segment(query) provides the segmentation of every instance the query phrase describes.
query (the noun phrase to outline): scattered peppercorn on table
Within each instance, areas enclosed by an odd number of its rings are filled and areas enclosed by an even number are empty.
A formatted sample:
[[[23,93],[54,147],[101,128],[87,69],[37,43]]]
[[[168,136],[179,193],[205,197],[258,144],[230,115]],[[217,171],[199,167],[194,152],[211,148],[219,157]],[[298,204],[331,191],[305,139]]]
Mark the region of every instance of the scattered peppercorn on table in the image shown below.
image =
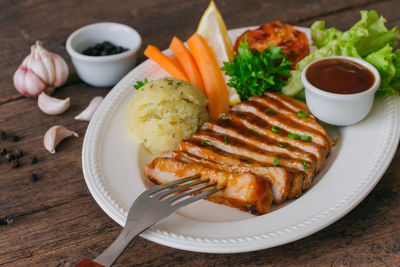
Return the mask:
[[[64,0],[35,2],[2,0],[2,10],[0,36],[4,44],[0,52],[2,60],[0,66],[0,266],[72,266],[84,258],[94,258],[116,238],[121,228],[100,209],[89,192],[83,177],[81,163],[81,149],[88,122],[74,120],[74,116],[84,109],[94,96],[106,96],[111,88],[96,88],[80,82],[65,49],[65,40],[71,32],[85,25],[101,21],[114,21],[134,27],[142,36],[144,44],[139,52],[139,63],[146,59],[142,52],[147,44],[153,44],[162,49],[167,48],[171,39],[175,35],[185,41],[195,30],[198,22],[209,1],[173,1],[166,5],[162,0],[144,1],[103,1],[77,2]],[[394,160],[377,186],[362,203],[342,219],[319,232],[299,241],[266,250],[241,254],[207,254],[183,251],[163,246],[139,237],[134,240],[125,252],[116,262],[115,266],[222,266],[258,265],[267,266],[400,266],[400,244],[400,192],[400,153],[398,149]],[[374,9],[388,20],[388,27],[400,26],[399,1],[375,1],[359,0],[263,1],[215,0],[229,28],[257,25],[277,20],[294,25],[309,27],[315,20],[326,20],[327,24],[345,30],[359,19],[359,9]],[[51,95],[60,99],[71,98],[71,106],[65,113],[55,116],[44,115],[38,108],[36,101],[22,96],[14,89],[12,75],[29,51],[29,46],[39,39],[47,49],[62,56],[67,62],[71,73],[66,84]],[[65,139],[57,148],[57,154],[50,154],[43,146],[43,136],[47,129],[55,125],[62,125],[79,134],[79,138]],[[279,132],[281,128],[275,127],[273,131]]]

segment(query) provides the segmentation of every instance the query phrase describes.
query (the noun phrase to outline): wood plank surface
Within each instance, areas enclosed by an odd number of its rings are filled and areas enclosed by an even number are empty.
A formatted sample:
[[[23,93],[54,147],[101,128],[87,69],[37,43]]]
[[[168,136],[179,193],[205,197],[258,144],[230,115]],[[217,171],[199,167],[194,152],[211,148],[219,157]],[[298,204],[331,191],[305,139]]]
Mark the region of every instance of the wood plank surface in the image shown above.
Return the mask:
[[[0,146],[12,151],[19,148],[25,151],[19,168],[13,170],[4,159],[0,157],[0,222],[7,217],[12,218],[10,225],[0,225],[0,266],[72,266],[84,258],[93,259],[110,244],[122,229],[100,209],[88,191],[82,174],[81,161],[81,148],[87,124],[73,119],[88,103],[93,96],[105,96],[110,88],[96,88],[82,83],[77,76],[65,51],[65,41],[69,34],[83,25],[103,21],[113,21],[130,25],[139,31],[145,44],[150,43],[165,49],[174,34],[186,40],[195,29],[208,0],[165,1],[159,0],[137,1],[88,1],[46,0],[24,1],[0,0],[0,38],[3,42],[0,47],[0,130],[19,135],[21,139],[17,142],[0,139]],[[351,212],[337,222],[311,236],[289,244],[255,252],[235,254],[208,254],[183,251],[159,245],[139,237],[134,240],[114,266],[376,266],[400,266],[400,149],[379,183],[364,201]],[[275,20],[303,26],[310,26],[315,20],[324,19],[327,25],[345,29],[359,20],[359,11],[363,9],[374,9],[388,20],[388,27],[400,26],[400,0],[380,1],[357,0],[265,1],[261,0],[241,1],[217,1],[217,4],[229,28],[256,25]],[[46,116],[39,111],[35,100],[21,97],[12,85],[12,75],[29,50],[35,40],[41,40],[48,49],[60,54],[67,60],[72,72],[66,85],[56,91],[54,96],[60,98],[71,97],[72,106],[67,112],[58,116]],[[43,148],[42,139],[46,129],[58,123],[78,132],[80,137],[67,139],[61,143],[56,154],[51,155]],[[35,154],[39,159],[38,164],[30,164],[29,157]],[[29,176],[33,172],[39,176],[38,182],[31,182]],[[141,48],[139,61],[145,60]]]

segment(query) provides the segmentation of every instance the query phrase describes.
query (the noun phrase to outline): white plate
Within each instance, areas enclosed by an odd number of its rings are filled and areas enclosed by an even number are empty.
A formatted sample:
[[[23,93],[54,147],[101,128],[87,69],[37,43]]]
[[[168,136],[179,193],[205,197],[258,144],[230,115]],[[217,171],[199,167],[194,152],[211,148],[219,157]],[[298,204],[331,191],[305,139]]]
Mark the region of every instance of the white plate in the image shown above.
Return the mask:
[[[400,102],[398,97],[385,97],[376,99],[372,112],[365,120],[353,126],[340,128],[328,128],[328,134],[339,136],[339,142],[332,150],[322,171],[315,179],[312,187],[297,200],[288,201],[283,205],[274,208],[272,212],[258,217],[221,205],[202,200],[180,210],[140,235],[147,239],[171,247],[193,251],[215,253],[230,253],[252,251],[271,247],[294,241],[314,233],[338,220],[362,201],[378,182],[392,160],[398,144],[400,131]],[[83,145],[82,160],[84,176],[88,187],[95,200],[106,213],[120,225],[124,225],[129,207],[135,198],[151,184],[143,174],[143,166],[153,158],[141,145],[135,144],[128,139],[123,122],[124,111],[128,101],[135,91],[132,86],[137,81],[146,78],[152,80],[167,75],[154,62],[146,61],[126,75],[112,90],[105,99],[88,126]],[[245,28],[229,31],[233,41]],[[309,34],[308,29],[299,28]]]

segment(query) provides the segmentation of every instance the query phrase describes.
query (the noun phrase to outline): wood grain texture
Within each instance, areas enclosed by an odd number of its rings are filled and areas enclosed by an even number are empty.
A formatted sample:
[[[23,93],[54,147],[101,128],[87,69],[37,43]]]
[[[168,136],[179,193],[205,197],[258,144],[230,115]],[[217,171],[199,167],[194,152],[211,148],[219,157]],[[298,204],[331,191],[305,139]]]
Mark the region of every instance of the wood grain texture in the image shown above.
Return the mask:
[[[73,70],[67,84],[55,92],[56,97],[71,97],[72,106],[67,112],[58,116],[46,116],[39,111],[35,100],[21,97],[12,86],[12,74],[29,51],[29,47],[36,39],[41,40],[48,49],[62,55],[71,64],[65,50],[65,40],[72,31],[84,25],[101,21],[114,21],[130,25],[140,31],[145,45],[151,43],[161,48],[166,48],[173,34],[185,40],[192,34],[209,0],[165,1],[160,0],[136,1],[76,1],[50,1],[46,0],[26,1],[0,0],[0,37],[2,41],[0,47],[0,130],[21,135],[21,140],[15,143],[8,140],[0,140],[0,146],[5,147],[10,151],[20,148],[25,152],[20,168],[12,170],[4,158],[0,158],[0,219],[10,215],[14,221],[9,225],[0,225],[0,266],[72,266],[84,258],[93,259],[111,243],[121,230],[97,205],[91,196],[83,179],[81,165],[81,149],[87,123],[76,121],[72,118],[86,107],[92,97],[99,95],[105,96],[110,89],[104,88],[94,88],[81,82]],[[378,185],[360,205],[339,221],[313,235],[298,241],[271,249],[242,254],[207,254],[182,251],[162,246],[138,237],[117,261],[115,266],[342,266],[400,266],[400,178],[400,150],[398,149],[392,163]],[[346,29],[359,19],[359,9],[375,9],[387,19],[389,27],[400,26],[400,1],[334,0],[296,1],[292,0],[272,1],[255,0],[245,1],[216,1],[226,21],[228,28],[256,25],[275,20],[308,27],[317,19],[325,19],[328,26]],[[61,143],[56,154],[51,156],[43,147],[42,138],[47,128],[60,124],[78,132],[81,137],[67,139]],[[34,165],[28,163],[31,155],[37,155],[40,161]],[[39,178],[36,183],[31,182],[29,176],[33,171]],[[145,60],[140,53],[139,61]]]

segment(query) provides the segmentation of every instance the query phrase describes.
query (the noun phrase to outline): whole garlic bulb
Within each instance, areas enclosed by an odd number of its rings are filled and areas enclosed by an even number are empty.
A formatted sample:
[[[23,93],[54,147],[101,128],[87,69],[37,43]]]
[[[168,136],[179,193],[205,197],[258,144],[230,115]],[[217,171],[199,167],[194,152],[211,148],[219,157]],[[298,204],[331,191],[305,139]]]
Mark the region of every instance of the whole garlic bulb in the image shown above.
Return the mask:
[[[27,56],[14,74],[13,80],[15,88],[23,95],[29,97],[37,97],[40,93],[45,92],[48,94],[52,93],[56,87],[63,85],[67,80],[69,71],[68,66],[64,59],[58,55],[50,52],[43,48],[40,42],[36,41],[35,45],[31,46],[31,53]]]

